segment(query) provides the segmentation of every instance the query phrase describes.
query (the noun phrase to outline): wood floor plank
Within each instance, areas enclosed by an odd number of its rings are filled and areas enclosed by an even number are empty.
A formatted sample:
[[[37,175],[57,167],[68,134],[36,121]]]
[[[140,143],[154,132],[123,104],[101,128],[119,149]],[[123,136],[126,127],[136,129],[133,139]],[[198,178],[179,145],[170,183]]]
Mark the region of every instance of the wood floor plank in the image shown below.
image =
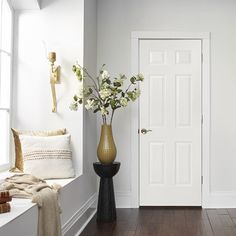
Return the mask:
[[[209,209],[211,210],[207,210],[207,212],[211,226],[213,230],[214,235],[217,236],[223,236],[224,234],[224,229],[222,227],[221,221],[217,213],[217,210],[215,209]]]
[[[229,214],[227,209],[215,209],[217,210],[217,214],[220,215],[228,215]]]
[[[231,218],[234,223],[235,228],[236,226],[236,218],[232,218],[231,216]]]
[[[213,232],[208,218],[205,210],[197,209],[199,210],[193,209],[189,209],[185,211],[186,223],[186,227],[189,235],[204,236],[213,236]]]
[[[218,214],[217,210],[215,209],[210,209],[212,210],[207,210],[207,213],[209,217],[209,220],[213,230],[215,236],[235,236],[235,229],[234,224],[230,216],[231,215],[224,215]]]
[[[108,223],[97,223],[95,215],[81,234],[83,236],[236,236],[236,209],[212,209],[188,208],[171,208],[146,207],[138,209],[117,209],[117,218],[116,222]]]
[[[233,222],[231,217],[228,215],[218,215],[221,220],[223,227],[234,227],[234,222]]]
[[[137,222],[133,221],[125,221],[123,222],[118,222],[114,224],[114,230],[119,231],[135,231],[137,227]]]
[[[164,235],[168,236],[177,235],[175,236],[179,235],[179,232],[177,231],[175,231],[174,226],[174,210],[170,209],[165,209],[163,212],[163,218],[161,226],[162,228],[162,235],[164,236]]]
[[[113,235],[116,236],[135,236],[135,231],[121,231],[117,232],[114,232]]]
[[[162,236],[162,230],[161,225],[157,224],[149,223],[145,222],[147,223],[143,223],[139,224],[136,230],[135,235],[136,236],[146,235],[151,236]]]
[[[233,209],[227,209],[227,210],[229,214],[232,218],[236,218],[236,208],[231,208]]]

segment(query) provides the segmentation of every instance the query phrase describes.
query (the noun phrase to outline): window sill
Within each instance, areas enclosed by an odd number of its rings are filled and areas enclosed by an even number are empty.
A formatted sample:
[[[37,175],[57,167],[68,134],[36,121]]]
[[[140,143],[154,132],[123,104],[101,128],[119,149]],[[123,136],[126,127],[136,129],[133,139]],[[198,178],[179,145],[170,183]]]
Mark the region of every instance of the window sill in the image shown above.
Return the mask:
[[[36,205],[36,204],[31,202],[31,199],[25,199],[13,198],[11,202],[10,201],[11,207],[11,211],[7,213],[0,214],[0,228],[7,224],[26,212],[30,209],[37,206]],[[74,177],[76,178],[62,179],[54,179],[46,180],[46,182],[50,185],[52,185],[54,183],[61,185],[62,188],[67,185],[74,181],[75,179],[79,177],[79,176]],[[0,183],[4,181],[4,179],[18,173],[14,173],[7,171],[0,173]]]

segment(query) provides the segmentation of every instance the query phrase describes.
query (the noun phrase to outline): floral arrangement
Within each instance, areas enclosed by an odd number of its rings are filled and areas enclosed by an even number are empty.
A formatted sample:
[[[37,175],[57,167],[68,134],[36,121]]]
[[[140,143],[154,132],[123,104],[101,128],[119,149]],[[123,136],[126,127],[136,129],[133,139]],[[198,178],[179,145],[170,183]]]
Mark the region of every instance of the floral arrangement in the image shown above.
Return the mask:
[[[117,78],[111,78],[107,70],[105,70],[105,63],[99,71],[99,75],[95,78],[94,78],[88,73],[87,69],[83,67],[77,63],[71,67],[78,81],[82,82],[87,79],[91,80],[83,84],[82,88],[74,95],[73,100],[70,106],[70,110],[77,110],[79,105],[84,103],[87,110],[91,110],[95,113],[100,112],[103,120],[103,124],[108,124],[108,119],[110,116],[110,120],[109,124],[112,124],[114,113],[117,109],[127,106],[129,102],[133,102],[138,98],[140,94],[140,90],[135,87],[136,83],[144,80],[143,74],[139,74],[135,76],[132,76],[129,80],[128,86],[124,89],[127,78],[124,74],[120,74]]]

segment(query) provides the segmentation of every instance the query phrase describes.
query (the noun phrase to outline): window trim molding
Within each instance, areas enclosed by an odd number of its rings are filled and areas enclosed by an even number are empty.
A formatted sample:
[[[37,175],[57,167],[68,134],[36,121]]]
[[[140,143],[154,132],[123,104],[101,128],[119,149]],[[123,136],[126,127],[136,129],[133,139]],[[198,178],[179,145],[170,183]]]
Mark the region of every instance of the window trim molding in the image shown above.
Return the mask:
[[[13,101],[12,97],[13,85],[13,76],[14,56],[14,49],[13,51],[14,45],[14,29],[15,13],[12,5],[10,0],[6,0],[11,11],[11,41],[10,50],[9,52],[4,50],[0,48],[0,53],[4,53],[7,54],[10,58],[10,79],[9,90],[10,88],[9,97],[9,108],[4,107],[0,107],[0,111],[4,111],[8,112],[9,119],[8,122],[8,131],[7,135],[8,137],[7,156],[8,156],[7,163],[0,165],[0,172],[8,170],[13,163],[13,159],[15,158],[12,158],[13,154],[12,141],[11,135],[12,119],[12,105]],[[0,60],[0,69],[1,67],[1,58]],[[0,32],[1,34],[1,30]]]

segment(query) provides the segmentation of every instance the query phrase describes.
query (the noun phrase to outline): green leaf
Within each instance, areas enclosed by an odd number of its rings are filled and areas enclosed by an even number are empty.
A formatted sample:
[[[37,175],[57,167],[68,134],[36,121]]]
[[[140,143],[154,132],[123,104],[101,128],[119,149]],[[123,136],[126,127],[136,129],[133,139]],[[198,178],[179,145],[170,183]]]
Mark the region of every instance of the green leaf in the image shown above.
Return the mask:
[[[80,81],[82,81],[83,78],[82,75],[76,75],[77,79]]]
[[[95,113],[96,113],[101,109],[99,108],[98,108],[93,111]]]
[[[79,68],[78,69],[77,67],[75,72],[77,76],[81,75],[81,72]]]
[[[116,101],[114,99],[110,101],[110,103],[113,110],[116,106],[114,105],[116,105]]]
[[[128,97],[131,98],[133,95],[133,93],[129,91],[130,92],[127,92]]]
[[[106,79],[105,82],[110,85],[111,84],[111,80],[110,79]]]
[[[72,67],[72,71],[75,72],[76,72],[76,66],[74,64]]]
[[[135,84],[136,78],[137,77],[133,76],[130,78],[130,82],[133,84]]]
[[[124,74],[120,74],[120,78],[124,80],[128,79],[127,78]]]
[[[115,85],[113,86],[120,87],[121,85],[121,83],[117,82],[112,83]]]

